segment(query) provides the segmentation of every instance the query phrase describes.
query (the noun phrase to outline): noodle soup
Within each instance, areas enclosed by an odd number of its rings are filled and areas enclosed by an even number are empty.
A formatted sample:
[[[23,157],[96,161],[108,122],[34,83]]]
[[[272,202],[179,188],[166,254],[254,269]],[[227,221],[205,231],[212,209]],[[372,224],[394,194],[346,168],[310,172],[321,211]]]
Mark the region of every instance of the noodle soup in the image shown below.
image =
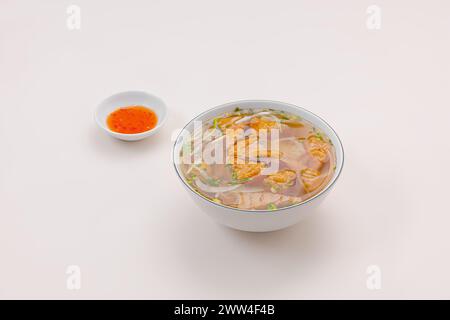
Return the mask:
[[[311,123],[291,113],[270,109],[255,109],[237,108],[233,111],[225,113],[196,125],[198,130],[189,133],[189,137],[183,139],[183,147],[179,155],[181,173],[192,190],[204,197],[221,205],[244,210],[274,210],[304,202],[324,189],[333,176],[336,165],[335,151],[331,140]]]

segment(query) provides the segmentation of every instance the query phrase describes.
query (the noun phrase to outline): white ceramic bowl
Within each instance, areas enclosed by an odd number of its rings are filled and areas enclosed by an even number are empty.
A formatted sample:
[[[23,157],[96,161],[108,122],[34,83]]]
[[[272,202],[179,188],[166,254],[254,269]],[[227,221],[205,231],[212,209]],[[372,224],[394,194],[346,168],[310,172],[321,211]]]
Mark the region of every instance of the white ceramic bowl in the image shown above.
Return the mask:
[[[142,91],[127,91],[112,95],[101,102],[98,106],[95,113],[95,119],[98,125],[111,136],[118,139],[128,141],[135,141],[143,139],[152,135],[158,131],[164,124],[167,116],[167,108],[164,102],[160,98]],[[157,125],[152,129],[141,133],[129,134],[118,133],[109,129],[107,125],[107,118],[110,113],[121,107],[131,106],[138,105],[147,107],[153,110],[156,114],[158,118]]]
[[[181,132],[176,140],[173,149],[173,161],[176,172],[181,182],[192,197],[197,205],[217,222],[232,228],[245,231],[260,232],[272,231],[282,229],[290,226],[300,221],[313,212],[316,207],[320,204],[331,190],[339,176],[342,170],[344,161],[344,153],[342,144],[336,133],[324,120],[305,109],[287,103],[264,100],[244,100],[225,104],[211,109],[199,115],[193,119],[183,128],[193,133],[193,123],[197,120],[208,120],[224,113],[232,111],[237,107],[242,109],[251,108],[270,108],[285,111],[299,116],[312,123],[329,137],[335,147],[336,157],[336,169],[332,178],[326,187],[319,193],[313,197],[301,203],[275,210],[262,210],[254,211],[244,210],[227,207],[209,200],[194,192],[183,176],[179,167],[178,157],[182,146],[182,137]]]

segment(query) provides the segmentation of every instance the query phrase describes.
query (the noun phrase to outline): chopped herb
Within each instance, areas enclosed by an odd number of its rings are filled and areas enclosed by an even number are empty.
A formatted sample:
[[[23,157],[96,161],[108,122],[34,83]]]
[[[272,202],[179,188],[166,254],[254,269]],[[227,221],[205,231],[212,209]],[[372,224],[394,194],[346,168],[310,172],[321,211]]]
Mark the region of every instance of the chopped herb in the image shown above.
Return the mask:
[[[212,186],[219,186],[220,182],[220,180],[215,178],[209,178],[208,180],[207,178],[207,183]]]
[[[316,132],[316,137],[321,140],[324,140],[322,134],[320,132]]]
[[[229,182],[229,185],[235,185],[244,183],[251,180],[249,179],[251,178],[236,179],[232,178],[232,181]]]
[[[193,173],[190,173],[188,177],[187,176],[186,180],[188,183],[188,184],[192,185],[194,184],[194,180],[198,177]]]
[[[218,126],[218,122],[219,118],[214,118],[213,123],[213,127],[215,130]]]
[[[233,169],[232,174],[232,178],[230,182],[229,181],[229,185],[235,185],[239,184],[244,183],[250,180],[250,178],[248,178],[238,179],[237,174]]]
[[[238,107],[237,106],[234,110],[234,112],[239,112],[242,110]]]
[[[217,198],[213,198],[212,201],[216,203],[220,204],[223,202],[221,200]]]
[[[277,208],[277,206],[275,204],[271,203],[270,202],[267,206],[267,209],[270,210],[276,210]]]
[[[277,117],[283,120],[290,120],[290,118],[284,114],[283,113],[279,113],[278,115],[277,113]]]

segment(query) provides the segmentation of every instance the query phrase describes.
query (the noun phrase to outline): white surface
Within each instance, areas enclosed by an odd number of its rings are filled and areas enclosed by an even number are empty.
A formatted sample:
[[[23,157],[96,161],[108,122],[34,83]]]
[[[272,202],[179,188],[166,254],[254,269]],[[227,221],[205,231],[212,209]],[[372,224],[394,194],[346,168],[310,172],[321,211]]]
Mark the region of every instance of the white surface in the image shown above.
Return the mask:
[[[344,156],[343,147],[335,131],[322,119],[307,110],[300,107],[282,102],[263,100],[239,100],[241,101],[230,102],[207,110],[191,120],[183,129],[175,140],[173,155],[173,161],[178,175],[186,190],[201,209],[217,222],[238,230],[254,232],[263,232],[280,230],[292,226],[302,220],[315,214],[323,201],[333,188],[342,170],[344,162]],[[334,146],[335,152],[335,169],[325,188],[314,196],[299,204],[273,211],[267,210],[265,212],[239,209],[223,206],[213,202],[200,195],[186,182],[185,177],[181,171],[180,166],[181,161],[179,156],[187,137],[183,133],[188,132],[196,136],[196,123],[205,123],[228,112],[232,112],[235,108],[248,109],[267,109],[271,108],[293,114],[313,124],[317,129],[328,137]],[[278,165],[269,165],[269,171],[277,171]],[[246,117],[235,122],[236,123],[242,122]]]
[[[97,107],[95,111],[95,119],[100,128],[113,137],[125,141],[138,141],[148,137],[158,132],[162,128],[165,123],[167,115],[167,107],[161,99],[148,93],[141,91],[128,91],[117,93],[103,100]],[[121,107],[133,106],[134,105],[144,106],[149,108],[155,112],[157,117],[157,125],[150,130],[135,134],[126,134],[115,132],[109,129],[107,123],[108,116],[118,108]]]
[[[172,1],[0,1],[0,296],[4,298],[414,298],[423,297],[450,298],[450,217],[448,189],[450,155],[448,133],[449,108],[450,6],[449,1],[377,1],[382,10],[382,30],[366,29],[366,9],[373,1]],[[171,132],[210,106],[246,98],[272,99],[302,105],[328,120],[342,138],[346,153],[346,163],[342,177],[315,217],[288,230],[267,234],[246,234],[218,226],[198,210],[175,176],[170,160]],[[125,143],[106,136],[91,118],[96,105],[105,97],[124,90],[145,90],[164,99],[171,115],[161,132],[140,142]],[[366,268],[375,263],[382,271],[382,289],[373,291],[366,288]],[[66,290],[66,266],[79,265],[82,273],[81,290]],[[82,13],[81,30],[66,29],[66,7],[78,3]]]

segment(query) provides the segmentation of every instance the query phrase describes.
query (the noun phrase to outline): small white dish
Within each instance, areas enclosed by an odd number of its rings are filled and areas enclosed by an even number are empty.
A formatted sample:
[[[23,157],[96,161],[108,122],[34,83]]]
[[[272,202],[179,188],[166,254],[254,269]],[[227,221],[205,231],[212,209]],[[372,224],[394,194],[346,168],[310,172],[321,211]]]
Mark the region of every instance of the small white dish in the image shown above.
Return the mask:
[[[157,132],[164,124],[167,116],[167,108],[164,102],[160,98],[142,91],[127,91],[112,95],[101,102],[98,106],[95,113],[95,119],[100,128],[101,128],[114,138],[126,141],[136,141],[141,140],[150,136]],[[121,107],[134,106],[136,105],[143,106],[153,110],[156,114],[158,118],[157,125],[152,129],[141,133],[131,134],[127,134],[115,132],[109,129],[107,125],[107,118],[111,113]]]

